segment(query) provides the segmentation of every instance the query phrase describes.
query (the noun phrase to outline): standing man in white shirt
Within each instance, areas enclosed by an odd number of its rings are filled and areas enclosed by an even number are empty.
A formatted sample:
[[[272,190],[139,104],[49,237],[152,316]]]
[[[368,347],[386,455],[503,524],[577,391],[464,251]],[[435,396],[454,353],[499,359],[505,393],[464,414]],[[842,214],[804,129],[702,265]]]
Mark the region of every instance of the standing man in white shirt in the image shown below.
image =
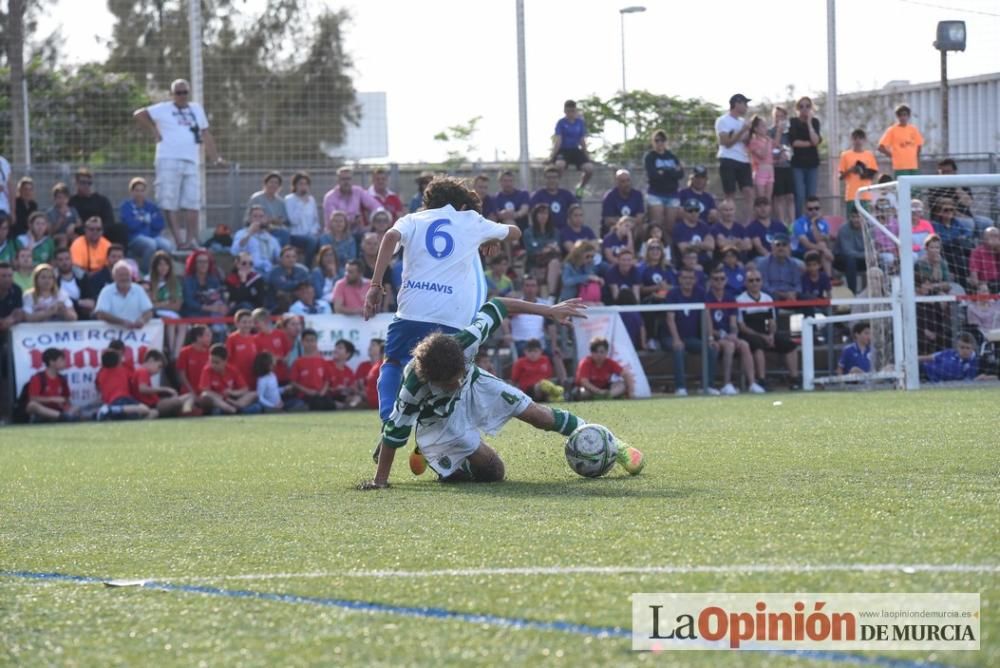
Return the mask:
[[[156,173],[156,198],[166,215],[167,221],[179,249],[192,249],[198,247],[198,217],[201,201],[201,188],[199,170],[200,144],[204,143],[208,158],[217,164],[223,162],[217,151],[206,114],[200,104],[190,102],[191,88],[187,80],[177,79],[171,85],[172,101],[158,103],[135,111],[133,115],[139,126],[151,132],[157,142],[155,163]],[[183,219],[186,236],[181,235],[179,214]]]
[[[738,189],[742,192],[740,207],[739,220],[744,220],[748,218],[753,197],[753,188],[751,164],[748,148],[750,125],[745,117],[750,99],[741,94],[735,94],[729,99],[730,107],[728,112],[717,119],[715,126],[719,144],[717,156],[719,160],[720,177],[726,197],[734,199]]]

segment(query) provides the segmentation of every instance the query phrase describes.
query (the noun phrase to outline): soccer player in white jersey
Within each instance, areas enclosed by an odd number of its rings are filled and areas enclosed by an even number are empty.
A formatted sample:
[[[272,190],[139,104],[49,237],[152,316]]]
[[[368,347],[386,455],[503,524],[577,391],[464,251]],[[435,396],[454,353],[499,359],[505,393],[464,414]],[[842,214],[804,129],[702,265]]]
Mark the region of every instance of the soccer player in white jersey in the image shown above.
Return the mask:
[[[397,300],[396,316],[387,331],[384,361],[378,379],[379,415],[383,423],[390,417],[402,380],[402,370],[409,361],[412,349],[429,334],[436,331],[453,333],[469,325],[486,299],[487,291],[480,255],[480,246],[486,244],[490,252],[498,252],[500,241],[517,241],[522,234],[518,226],[499,224],[488,220],[481,215],[481,202],[477,194],[460,179],[438,176],[429,183],[423,194],[424,208],[399,219],[383,237],[376,260],[364,310],[366,321],[376,312],[382,300],[384,275],[399,244],[403,248],[402,282]],[[419,474],[424,470],[423,460],[416,451],[410,463],[414,473]]]
[[[471,325],[452,335],[436,332],[423,339],[413,351],[413,358],[406,368],[403,384],[391,415],[383,425],[382,442],[374,478],[360,484],[361,489],[386,488],[396,449],[405,445],[415,428],[417,443],[431,468],[446,482],[499,482],[505,477],[504,464],[494,449],[482,441],[482,433],[495,434],[514,416],[540,430],[555,431],[567,437],[585,421],[565,410],[537,404],[522,391],[476,366],[474,361],[479,348],[500,326],[507,314],[525,313],[540,315],[564,324],[574,317],[583,317],[585,307],[579,299],[572,299],[553,306],[504,298],[493,298],[480,309]],[[618,461],[631,475],[638,474],[644,465],[643,454],[635,448],[626,447],[619,450]]]

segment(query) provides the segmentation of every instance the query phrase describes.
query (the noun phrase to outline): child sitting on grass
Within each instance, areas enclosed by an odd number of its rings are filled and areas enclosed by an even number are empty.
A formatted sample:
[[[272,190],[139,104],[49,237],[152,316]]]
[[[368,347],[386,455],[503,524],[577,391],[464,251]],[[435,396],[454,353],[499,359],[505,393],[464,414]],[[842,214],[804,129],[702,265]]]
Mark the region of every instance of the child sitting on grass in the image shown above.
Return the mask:
[[[264,412],[281,412],[284,407],[277,377],[273,370],[274,364],[274,358],[271,352],[259,352],[253,361],[253,371],[256,378],[256,387],[257,401]]]
[[[259,406],[254,406],[257,398],[255,391],[249,390],[241,374],[232,366],[228,364],[228,353],[225,345],[215,343],[210,349],[209,364],[203,369],[198,385],[201,391],[198,402],[202,409],[213,414],[234,414],[238,412],[250,414],[259,412]]]
[[[480,347],[496,331],[507,314],[531,313],[548,317],[561,323],[583,315],[583,304],[577,299],[552,306],[513,299],[493,298],[482,307],[471,325],[452,335],[436,332],[426,337],[414,348],[412,361],[405,369],[404,381],[390,418],[385,424],[374,478],[360,484],[362,490],[386,488],[396,449],[404,447],[414,429],[419,451],[443,482],[500,482],[505,476],[505,465],[495,450],[482,441],[482,432],[494,434],[514,416],[538,429],[568,435],[585,422],[568,411],[539,405],[522,392],[472,364]],[[630,447],[619,450],[619,462],[631,474],[638,474],[644,464],[642,452]]]
[[[166,357],[158,350],[152,349],[147,351],[143,362],[135,371],[132,376],[132,387],[133,395],[139,402],[156,411],[161,416],[175,416],[183,414],[190,415],[194,407],[194,395],[189,393],[181,395],[172,388],[164,386],[153,386],[152,377],[160,373],[166,364]]]
[[[71,422],[79,420],[79,409],[71,404],[69,386],[67,381],[61,373],[66,367],[65,352],[56,348],[48,348],[41,354],[45,369],[33,375],[26,387],[26,402],[25,411],[31,422]]]
[[[96,416],[98,420],[115,420],[144,418],[153,419],[158,416],[157,411],[138,401],[132,394],[132,374],[123,364],[119,353],[112,349],[106,349],[101,356],[101,368],[98,372],[95,382],[103,403]]]

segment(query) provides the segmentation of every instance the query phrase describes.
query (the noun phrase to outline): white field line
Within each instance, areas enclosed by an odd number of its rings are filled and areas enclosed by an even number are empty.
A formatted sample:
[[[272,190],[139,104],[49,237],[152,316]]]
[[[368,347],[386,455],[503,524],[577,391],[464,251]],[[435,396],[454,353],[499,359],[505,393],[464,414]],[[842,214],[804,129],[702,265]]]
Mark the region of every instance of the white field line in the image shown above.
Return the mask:
[[[407,579],[449,577],[610,575],[685,574],[747,574],[814,573],[831,572],[886,573],[897,572],[905,574],[926,573],[1000,573],[1000,564],[744,564],[735,565],[649,566],[603,566],[466,568],[430,570],[370,570],[318,571],[294,573],[259,573],[194,577],[145,578],[146,580],[166,582],[213,582],[223,580],[257,580],[331,578]]]

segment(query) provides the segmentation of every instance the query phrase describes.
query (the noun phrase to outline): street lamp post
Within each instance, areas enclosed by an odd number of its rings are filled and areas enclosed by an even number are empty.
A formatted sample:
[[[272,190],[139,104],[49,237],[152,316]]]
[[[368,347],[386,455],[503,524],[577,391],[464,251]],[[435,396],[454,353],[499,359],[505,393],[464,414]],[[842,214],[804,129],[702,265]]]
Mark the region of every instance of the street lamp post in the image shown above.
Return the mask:
[[[937,38],[933,45],[940,51],[941,73],[941,150],[946,156],[949,152],[949,96],[947,70],[947,51],[964,51],[966,46],[966,27],[964,21],[940,21],[937,26]]]
[[[625,28],[624,19],[626,14],[646,12],[646,7],[642,6],[629,6],[620,9],[621,47],[622,82],[621,89],[623,96],[626,92],[626,67],[625,44]],[[624,141],[627,141],[627,123],[623,123],[623,135]]]

